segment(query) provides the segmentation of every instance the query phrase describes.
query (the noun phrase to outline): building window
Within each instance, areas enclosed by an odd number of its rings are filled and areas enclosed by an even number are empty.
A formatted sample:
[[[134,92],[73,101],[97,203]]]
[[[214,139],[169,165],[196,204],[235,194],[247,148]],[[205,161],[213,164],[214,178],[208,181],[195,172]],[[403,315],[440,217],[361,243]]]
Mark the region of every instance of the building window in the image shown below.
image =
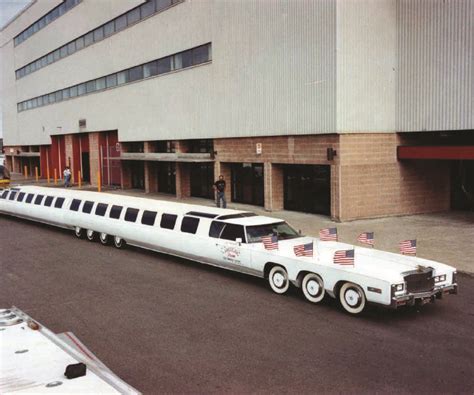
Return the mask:
[[[148,63],[144,65],[139,65],[116,73],[79,84],[50,94],[44,95],[42,101],[38,101],[36,97],[16,104],[18,112],[61,101],[68,98],[72,98],[97,91],[140,80],[159,74],[164,74],[171,71],[188,67],[209,61],[210,57],[211,43],[197,48],[182,52],[178,54],[165,57]],[[67,90],[70,90],[65,94],[63,93]]]
[[[137,8],[133,9],[127,13],[127,25],[130,25],[139,21],[140,19],[140,8]]]
[[[139,209],[131,208],[127,208],[125,215],[125,221],[131,222],[135,222],[137,218],[139,211]]]
[[[199,223],[200,219],[192,217],[188,217],[184,216],[181,225],[181,231],[187,233],[195,234],[197,230]]]
[[[53,21],[74,7],[83,0],[66,0],[59,5],[54,8],[23,31],[14,38],[14,46],[16,46],[27,39]]]
[[[154,225],[157,214],[157,212],[145,210],[142,217],[141,223],[145,225],[153,226]]]
[[[160,227],[163,228],[172,230],[174,229],[177,218],[177,215],[169,214],[162,214],[162,217],[160,223]]]

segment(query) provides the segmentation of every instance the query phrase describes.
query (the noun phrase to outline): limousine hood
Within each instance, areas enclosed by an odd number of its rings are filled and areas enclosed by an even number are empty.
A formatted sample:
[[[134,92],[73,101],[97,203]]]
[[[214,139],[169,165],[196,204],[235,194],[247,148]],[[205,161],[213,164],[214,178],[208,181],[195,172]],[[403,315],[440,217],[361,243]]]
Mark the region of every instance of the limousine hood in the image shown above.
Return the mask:
[[[415,270],[421,266],[435,268],[435,275],[451,273],[456,269],[445,264],[417,257],[407,256],[400,254],[383,251],[370,248],[356,246],[346,243],[327,241],[322,241],[318,239],[309,237],[303,237],[297,239],[285,240],[279,241],[279,253],[291,258],[307,262],[316,261],[320,264],[346,271],[377,278],[392,282],[397,282],[403,279],[403,273]],[[343,250],[351,250],[354,249],[354,266],[334,264],[334,255],[336,251]],[[313,242],[314,257],[296,257],[293,248],[298,245],[309,243]]]

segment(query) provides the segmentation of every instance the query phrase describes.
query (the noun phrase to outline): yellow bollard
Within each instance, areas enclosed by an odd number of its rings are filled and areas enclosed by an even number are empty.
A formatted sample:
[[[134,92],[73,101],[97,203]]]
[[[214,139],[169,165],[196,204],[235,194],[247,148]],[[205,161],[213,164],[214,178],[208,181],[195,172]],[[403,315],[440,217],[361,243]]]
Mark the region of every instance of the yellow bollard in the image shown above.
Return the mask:
[[[25,164],[24,169],[24,177],[27,178],[28,178],[27,166]]]
[[[54,168],[54,184],[57,185],[57,170],[58,169]]]
[[[47,183],[50,184],[50,176],[49,167],[48,165],[46,171],[47,175],[46,173],[47,177]]]
[[[97,178],[98,192],[101,192],[101,175],[99,170],[97,173]]]
[[[82,182],[81,175],[81,171],[78,171],[78,187],[81,188]]]
[[[38,168],[39,167],[35,166],[35,178],[37,183],[39,180],[39,175]]]

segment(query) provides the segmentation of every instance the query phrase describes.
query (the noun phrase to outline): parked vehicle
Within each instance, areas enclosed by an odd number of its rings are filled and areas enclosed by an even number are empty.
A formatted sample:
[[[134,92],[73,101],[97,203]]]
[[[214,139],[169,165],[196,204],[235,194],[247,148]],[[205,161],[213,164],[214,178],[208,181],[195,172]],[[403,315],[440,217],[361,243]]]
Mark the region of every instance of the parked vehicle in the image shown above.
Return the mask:
[[[26,186],[4,191],[0,196],[0,212],[73,230],[76,236],[93,241],[97,238],[103,244],[113,243],[117,248],[123,248],[127,244],[182,257],[203,263],[241,272],[267,279],[272,290],[280,295],[286,293],[291,284],[301,288],[304,296],[311,303],[320,303],[326,295],[339,299],[346,312],[360,314],[369,303],[395,308],[404,305],[412,305],[416,302],[431,302],[447,293],[457,293],[456,269],[448,265],[425,259],[400,255],[333,241],[325,241],[301,235],[283,220],[247,212],[103,193]],[[354,265],[343,265],[335,263],[336,252],[354,250]],[[312,256],[296,256],[295,247],[311,244],[314,252]],[[261,238],[272,237],[273,243],[272,247],[265,246]]]

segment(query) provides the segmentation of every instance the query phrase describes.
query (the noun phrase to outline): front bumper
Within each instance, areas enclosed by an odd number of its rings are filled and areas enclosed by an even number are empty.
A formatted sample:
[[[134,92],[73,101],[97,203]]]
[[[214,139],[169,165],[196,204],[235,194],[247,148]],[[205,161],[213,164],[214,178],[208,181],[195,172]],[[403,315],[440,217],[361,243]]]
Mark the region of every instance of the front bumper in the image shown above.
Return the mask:
[[[431,291],[416,293],[411,293],[404,295],[396,296],[392,295],[390,307],[395,309],[402,306],[412,306],[416,304],[416,303],[423,304],[431,302],[432,304],[436,299],[440,299],[446,294],[457,294],[458,284],[450,284],[452,285],[440,286],[436,287]]]

